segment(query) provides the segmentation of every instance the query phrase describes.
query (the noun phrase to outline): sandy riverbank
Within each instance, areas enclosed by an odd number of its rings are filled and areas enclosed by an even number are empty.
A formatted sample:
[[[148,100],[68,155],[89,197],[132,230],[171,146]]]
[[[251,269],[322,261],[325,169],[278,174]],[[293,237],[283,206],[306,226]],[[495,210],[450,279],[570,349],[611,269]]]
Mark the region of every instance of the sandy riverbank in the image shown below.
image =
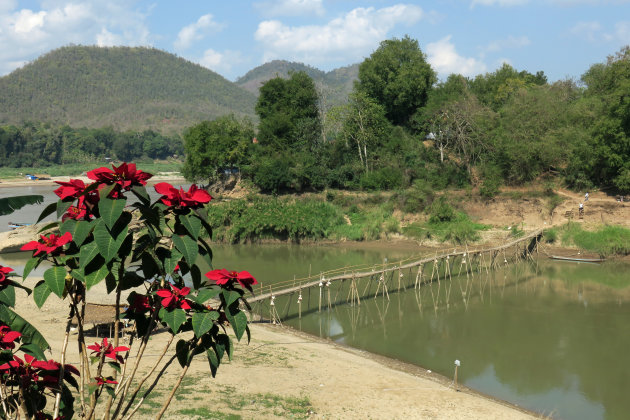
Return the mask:
[[[51,177],[47,179],[29,180],[21,178],[0,179],[0,188],[30,186],[49,186],[58,187],[55,181],[67,182],[71,179],[80,179],[87,183],[94,182],[85,176],[58,176],[54,177]],[[188,182],[181,176],[170,173],[158,173],[151,178],[148,183],[150,184],[154,184],[158,182],[168,182],[174,184],[183,184]]]
[[[199,356],[192,365],[182,389],[169,409],[167,419],[207,418],[210,413],[236,414],[245,419],[308,418],[337,419],[524,419],[535,417],[512,406],[465,389],[457,393],[450,384],[450,380],[420,368],[345,347],[282,327],[262,324],[251,324],[252,340],[248,346],[245,342],[236,344],[233,362],[222,364],[215,379],[211,378],[205,357]],[[40,312],[31,299],[18,290],[17,312],[31,321],[46,337],[53,349],[50,357],[58,359],[62,343],[67,311],[59,299],[52,294]],[[155,358],[168,339],[168,333],[163,332],[153,336],[147,351],[149,362]],[[164,383],[156,389],[156,395],[167,395],[168,384],[172,384],[181,370],[175,362],[167,371]],[[111,300],[102,283],[88,292],[88,301],[101,303]],[[156,398],[138,418],[147,418],[156,413],[163,398]],[[76,346],[70,344],[68,360],[78,365]],[[28,278],[25,284],[32,288],[38,279]],[[88,342],[97,340],[90,337]]]

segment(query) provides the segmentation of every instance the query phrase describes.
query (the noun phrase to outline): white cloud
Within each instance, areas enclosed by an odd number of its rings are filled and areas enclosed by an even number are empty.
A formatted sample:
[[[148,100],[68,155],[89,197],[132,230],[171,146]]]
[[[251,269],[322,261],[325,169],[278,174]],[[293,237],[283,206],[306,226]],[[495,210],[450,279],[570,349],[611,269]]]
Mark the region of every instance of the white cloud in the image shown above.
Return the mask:
[[[497,40],[487,45],[483,50],[486,52],[497,52],[502,50],[507,49],[519,48],[527,46],[531,44],[531,42],[528,37],[524,36],[516,37],[510,36],[505,39]]]
[[[615,26],[615,37],[623,44],[630,44],[630,21],[625,21],[623,22],[618,22]]]
[[[569,33],[574,36],[584,39],[592,43],[609,42],[615,42],[621,44],[630,44],[630,21],[622,21],[618,22],[608,31],[598,21],[592,21],[590,22],[579,22],[570,29]]]
[[[595,21],[589,22],[579,22],[570,29],[570,33],[575,36],[585,39],[591,42],[595,42],[597,40],[602,38],[602,27],[600,23]]]
[[[496,5],[504,7],[514,6],[521,5],[525,4],[529,2],[529,0],[472,0],[471,7],[472,8],[477,5],[486,6],[494,6]]]
[[[236,51],[228,50],[221,52],[216,51],[212,49],[207,49],[204,53],[203,57],[198,61],[200,65],[221,74],[226,74],[231,73],[233,66],[242,63],[242,58],[240,53]]]
[[[25,8],[17,9],[18,3],[14,1],[0,0],[0,46],[0,75],[7,73],[47,51],[70,43],[89,45],[147,45],[150,41],[150,34],[145,23],[146,16],[134,8],[135,0],[85,0],[79,3],[71,0],[42,0],[40,9],[36,10]]]
[[[325,11],[321,0],[279,0],[274,1],[267,1],[254,4],[265,16],[305,16],[316,15],[320,16],[324,15]]]
[[[456,50],[454,45],[451,41],[450,35],[436,42],[428,44],[426,49],[428,61],[431,65],[438,73],[442,79],[453,73],[465,76],[473,76],[486,71],[486,67],[484,63],[474,58],[467,58],[459,55]]]
[[[424,15],[422,9],[416,5],[398,4],[393,6],[379,9],[371,8],[357,8],[338,18],[332,20],[324,25],[313,25],[292,27],[285,25],[276,19],[260,22],[254,38],[264,46],[264,61],[279,58],[305,62],[314,65],[339,61],[350,62],[359,60],[371,53],[393,28],[402,25],[412,25],[419,21]]]
[[[174,43],[174,47],[178,49],[187,49],[196,41],[202,40],[204,37],[213,32],[219,31],[223,28],[222,24],[217,23],[214,19],[212,14],[207,14],[200,17],[196,22],[186,26],[181,29],[175,42]]]

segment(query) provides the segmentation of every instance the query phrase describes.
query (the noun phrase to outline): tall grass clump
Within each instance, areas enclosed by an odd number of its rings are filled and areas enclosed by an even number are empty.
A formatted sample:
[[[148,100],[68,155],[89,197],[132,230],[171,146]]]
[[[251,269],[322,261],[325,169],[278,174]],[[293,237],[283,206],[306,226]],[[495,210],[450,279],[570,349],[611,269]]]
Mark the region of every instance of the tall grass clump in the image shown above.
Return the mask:
[[[403,233],[407,236],[418,239],[436,239],[441,242],[449,242],[457,244],[463,244],[476,241],[480,239],[479,231],[488,229],[489,226],[473,222],[468,215],[453,208],[443,197],[433,203],[428,221],[424,223],[413,223],[403,228]]]
[[[630,229],[619,226],[606,225],[595,231],[585,231],[578,223],[569,223],[563,227],[562,241],[566,244],[573,244],[579,248],[597,253],[602,256],[621,255],[626,255],[630,254]]]
[[[234,243],[253,241],[264,239],[279,239],[297,242],[303,239],[319,239],[328,237],[333,227],[344,223],[343,215],[339,208],[330,203],[318,201],[289,200],[277,198],[261,197],[251,200],[236,200],[209,207],[208,214],[210,224],[213,228],[213,240]]]

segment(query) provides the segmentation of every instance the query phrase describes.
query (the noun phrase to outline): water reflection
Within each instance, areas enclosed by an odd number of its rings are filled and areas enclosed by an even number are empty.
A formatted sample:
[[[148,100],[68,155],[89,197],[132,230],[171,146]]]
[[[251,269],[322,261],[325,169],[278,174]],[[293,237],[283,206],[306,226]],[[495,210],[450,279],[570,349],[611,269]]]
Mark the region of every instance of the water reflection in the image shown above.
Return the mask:
[[[452,376],[453,360],[462,360],[459,377],[468,386],[554,417],[577,419],[625,419],[630,408],[625,385],[630,374],[630,367],[622,360],[630,345],[629,325],[630,267],[623,264],[608,264],[597,266],[542,262],[538,265],[521,264],[483,275],[461,276],[415,290],[411,288],[398,294],[390,288],[390,298],[362,299],[360,308],[341,303],[319,314],[316,309],[302,316],[301,329],[328,337],[349,345],[430,368],[446,375]],[[289,323],[296,325],[294,318]]]

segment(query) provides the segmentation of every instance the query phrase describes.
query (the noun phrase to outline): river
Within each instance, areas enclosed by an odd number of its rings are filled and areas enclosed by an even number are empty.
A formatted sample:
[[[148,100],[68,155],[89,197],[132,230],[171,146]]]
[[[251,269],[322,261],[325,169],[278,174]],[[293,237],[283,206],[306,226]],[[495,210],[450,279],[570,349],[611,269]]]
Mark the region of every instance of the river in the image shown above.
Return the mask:
[[[624,358],[630,346],[630,264],[609,262],[600,265],[557,262],[540,259],[535,263],[520,263],[485,274],[464,275],[414,290],[413,286],[399,292],[390,289],[390,300],[381,296],[362,299],[360,307],[344,303],[317,310],[318,295],[304,296],[302,317],[298,318],[296,296],[276,301],[284,322],[298,329],[358,348],[421,366],[449,377],[453,376],[455,359],[462,361],[458,373],[460,382],[479,391],[555,418],[564,419],[626,419],[630,410],[627,388],[630,366]],[[379,265],[384,262],[417,256],[417,249],[395,249],[388,245],[342,246],[248,245],[214,245],[214,267],[250,271],[261,283],[264,291],[275,283],[294,280],[298,285],[301,278],[336,268]],[[21,272],[27,257],[23,254],[2,254],[0,262]],[[2,194],[43,194],[51,202],[50,187],[20,187],[17,192],[2,188]],[[17,221],[34,220],[41,210],[28,205],[10,220]],[[331,294],[345,296],[348,292],[348,284],[331,286]]]
[[[459,381],[468,387],[557,419],[627,419],[630,408],[627,387],[630,367],[624,357],[630,347],[630,264],[610,261],[601,265],[558,262],[540,258],[534,263],[518,263],[487,274],[462,275],[451,280],[397,292],[391,288],[389,301],[381,295],[362,300],[360,306],[343,303],[327,308],[325,296],[322,312],[318,312],[318,291],[303,296],[302,317],[298,319],[296,295],[276,300],[276,307],[284,322],[292,327],[354,347],[421,366],[453,378],[455,360],[460,360]],[[415,252],[392,251],[385,246],[381,249],[345,249],[341,246],[292,247],[288,246],[241,246],[215,247],[215,265],[249,270],[266,284],[297,278],[328,269],[405,258]],[[348,296],[348,285],[333,283],[330,295]],[[406,284],[413,284],[405,272]]]

